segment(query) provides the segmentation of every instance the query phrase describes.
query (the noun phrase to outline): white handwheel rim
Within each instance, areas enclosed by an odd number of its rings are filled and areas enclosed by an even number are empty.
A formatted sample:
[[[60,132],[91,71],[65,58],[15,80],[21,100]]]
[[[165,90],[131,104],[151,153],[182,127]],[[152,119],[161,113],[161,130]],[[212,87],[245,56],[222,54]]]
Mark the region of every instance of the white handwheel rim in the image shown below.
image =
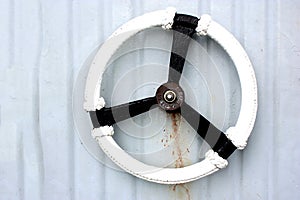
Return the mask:
[[[257,109],[257,88],[255,74],[251,63],[244,49],[231,33],[214,21],[210,20],[205,28],[204,33],[217,42],[223,47],[233,61],[237,70],[241,86],[241,107],[239,116],[236,125],[226,130],[226,135],[238,149],[243,149],[246,145],[254,125]],[[107,131],[109,129],[99,129],[100,133],[94,136],[101,148],[110,159],[123,169],[129,173],[140,178],[150,181],[165,184],[178,184],[192,181],[208,175],[217,171],[227,165],[227,161],[218,156],[208,152],[206,158],[202,161],[192,165],[180,168],[164,168],[148,165],[135,159],[121,149],[111,136],[111,132]],[[88,74],[86,83],[84,107],[88,112],[103,107],[105,102],[99,101],[102,76],[107,64],[114,53],[122,43],[135,34],[150,27],[160,26],[169,28],[175,13],[174,9],[167,9],[148,13],[133,19],[126,23],[114,32],[106,42],[102,46],[97,53],[92,63]],[[112,37],[119,37],[118,42],[109,42]],[[199,25],[203,20],[201,19],[208,19],[207,14],[200,18]],[[198,33],[204,34],[202,25],[200,30],[198,29]],[[218,165],[216,160],[220,161],[223,165]]]

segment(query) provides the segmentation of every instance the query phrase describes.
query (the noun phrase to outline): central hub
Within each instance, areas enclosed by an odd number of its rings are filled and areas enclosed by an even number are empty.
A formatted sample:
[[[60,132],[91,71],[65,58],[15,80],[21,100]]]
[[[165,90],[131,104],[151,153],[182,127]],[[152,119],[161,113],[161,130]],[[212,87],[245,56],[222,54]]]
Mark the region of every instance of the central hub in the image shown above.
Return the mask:
[[[159,107],[168,112],[173,112],[178,111],[180,107],[184,100],[184,93],[182,89],[178,84],[171,82],[170,83],[166,83],[162,85],[157,89],[156,96],[157,102],[159,106]]]
[[[176,99],[176,93],[174,91],[170,90],[169,90],[165,92],[164,95],[164,100],[169,103],[173,103]]]

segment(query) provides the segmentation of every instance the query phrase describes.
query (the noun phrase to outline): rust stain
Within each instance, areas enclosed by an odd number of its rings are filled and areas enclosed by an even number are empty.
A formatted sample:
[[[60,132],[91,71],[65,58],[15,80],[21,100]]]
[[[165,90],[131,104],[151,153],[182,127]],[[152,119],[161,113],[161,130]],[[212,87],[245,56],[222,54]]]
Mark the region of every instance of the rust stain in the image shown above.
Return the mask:
[[[175,148],[172,152],[172,155],[175,156],[175,153],[177,158],[175,161],[175,168],[181,168],[185,166],[184,162],[183,155],[180,145],[180,134],[178,131],[180,127],[181,121],[181,115],[177,113],[171,113],[172,128],[172,132],[170,135],[170,140],[173,139],[174,139],[174,144]],[[191,198],[190,192],[188,186],[185,184],[177,184],[173,186],[172,185],[172,190],[175,194],[177,198],[178,195],[179,199],[185,199],[190,200]],[[189,149],[186,150],[189,152]]]
[[[180,114],[174,113],[172,113],[171,116],[173,133],[175,137],[174,136],[175,142],[174,140],[175,149],[177,154],[177,158],[175,162],[175,166],[176,168],[180,168],[184,167],[184,163],[182,153],[180,146],[180,133],[178,133],[178,130],[181,122],[181,118]]]
[[[192,200],[191,199],[190,191],[189,187],[185,184],[177,184],[172,186],[172,191],[176,193],[176,194],[179,198],[180,199]],[[186,198],[183,197],[185,196]]]

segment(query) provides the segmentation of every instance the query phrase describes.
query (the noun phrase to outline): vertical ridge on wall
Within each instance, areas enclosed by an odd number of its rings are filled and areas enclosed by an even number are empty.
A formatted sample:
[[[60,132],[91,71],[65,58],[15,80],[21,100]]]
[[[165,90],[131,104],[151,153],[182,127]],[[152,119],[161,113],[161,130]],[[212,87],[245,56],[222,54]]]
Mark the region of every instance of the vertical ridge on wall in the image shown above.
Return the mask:
[[[33,109],[34,115],[33,120],[35,124],[34,127],[34,132],[36,136],[36,145],[38,157],[38,170],[39,176],[37,181],[39,186],[37,190],[37,198],[41,199],[43,198],[44,180],[44,152],[42,144],[41,134],[40,117],[40,68],[42,52],[42,44],[44,32],[43,27],[43,23],[42,6],[40,1],[38,1],[37,4],[38,17],[37,18],[38,22],[38,26],[39,38],[38,36],[39,45],[38,45],[36,58],[33,78],[34,84],[33,82],[34,88],[34,99],[33,104],[34,102]]]
[[[85,2],[77,0],[73,2],[73,20],[72,24],[73,30],[73,49],[72,47],[73,55],[74,79],[74,87],[76,82],[76,74],[78,77],[82,66],[83,68],[87,58],[99,43],[103,41],[99,30],[103,32],[102,19],[99,14],[104,12],[100,8],[103,4],[99,1],[91,1]],[[74,199],[87,199],[92,200],[101,198],[102,200],[105,197],[104,168],[103,164],[98,162],[95,158],[88,153],[79,138],[79,136],[74,127],[74,131],[72,134],[75,143],[74,148]],[[89,131],[85,133],[89,136],[92,133]]]
[[[252,2],[254,3],[245,4],[245,19],[244,28],[245,32],[244,42],[244,46],[254,67],[257,78],[258,81],[262,80],[261,72],[267,64],[265,59],[265,55],[263,50],[265,49],[265,37],[264,33],[266,29],[265,23],[261,23],[265,18],[265,10],[266,8],[264,2]],[[267,141],[266,135],[257,135],[255,131],[253,131],[254,134],[249,138],[248,145],[242,153],[244,166],[243,167],[243,183],[240,188],[240,199],[249,198],[251,199],[256,198],[268,199],[267,191],[264,188],[265,184],[265,180],[268,178],[267,173],[267,168],[265,167],[260,170],[250,169],[251,170],[246,169],[249,164],[257,162],[261,163],[265,163],[265,158],[258,152],[262,151],[266,151],[268,147],[264,147],[264,145]],[[260,107],[265,101],[260,98],[260,89],[258,92],[258,103]],[[261,123],[262,120],[257,119],[254,130],[260,126],[264,126]],[[256,193],[246,193],[250,188],[257,187]],[[253,181],[253,180],[246,177],[250,177],[256,175],[262,179]],[[257,140],[256,142],[261,148],[253,148],[254,144],[252,142],[253,140]],[[256,10],[257,14],[255,15],[251,14]],[[261,118],[260,113],[258,113],[258,118]],[[258,86],[262,84],[261,82],[258,82]]]
[[[300,163],[299,140],[300,118],[299,114],[300,106],[299,102],[300,96],[300,89],[299,85],[300,81],[300,69],[299,65],[300,61],[300,39],[299,34],[300,30],[299,21],[299,15],[300,5],[298,1],[280,1],[277,9],[279,17],[278,24],[278,29],[275,36],[277,45],[277,51],[274,52],[278,54],[277,70],[273,80],[273,92],[277,95],[272,102],[276,117],[273,124],[275,148],[274,161],[274,177],[276,182],[274,182],[274,190],[278,199],[300,199],[300,194],[299,190],[300,184],[299,173]],[[283,189],[281,188],[288,188],[288,192],[283,192],[277,193]]]
[[[38,38],[39,44],[38,46],[36,58],[33,79],[34,91],[34,102],[33,100],[34,115],[33,119],[35,123],[34,127],[35,127],[34,131],[36,136],[36,144],[38,151],[37,150],[38,158],[38,169],[39,173],[38,182],[39,187],[37,191],[38,192],[37,197],[37,198],[42,199],[43,197],[44,179],[44,154],[41,137],[40,116],[40,69],[42,50],[43,32],[44,34],[43,27],[43,23],[42,6],[40,1],[38,1],[37,4],[38,18],[37,16],[38,24],[38,33],[39,31]]]
[[[13,63],[14,47],[15,40],[14,42],[15,34],[14,36],[15,32],[14,26],[15,22],[15,0],[11,0],[8,4],[9,4],[9,36],[9,50],[8,48],[9,53],[8,58],[9,56],[9,63],[8,67],[11,68]]]
[[[274,98],[275,104],[273,104],[273,111],[274,109],[273,115],[274,117],[272,131],[273,133],[271,139],[272,144],[270,155],[271,153],[271,161],[269,164],[269,177],[270,177],[268,181],[269,197],[274,199],[277,198],[276,192],[278,191],[276,188],[278,184],[278,180],[277,175],[279,170],[277,165],[273,164],[279,161],[277,157],[278,151],[276,147],[279,143],[278,137],[280,133],[278,129],[275,125],[280,123],[280,119],[277,115],[279,111],[277,107],[278,101],[280,101],[280,92],[276,91],[278,86],[277,79],[278,76],[279,78],[280,60],[280,41],[281,19],[281,11],[280,13],[281,6],[281,2],[280,0],[276,0],[276,4],[272,8],[276,11],[273,11],[275,15],[273,23],[276,23],[275,27],[272,33],[269,33],[273,36],[270,43],[275,40],[274,45],[273,47],[267,47],[269,48],[267,49],[272,48],[271,51],[273,50],[274,57],[268,58],[272,63],[272,61],[274,62],[269,65],[272,66],[272,65],[276,67],[275,78],[273,80],[273,92],[275,93]],[[273,3],[269,2],[267,3],[271,4]]]
[[[68,144],[68,152],[69,150],[68,157],[69,167],[68,171],[70,179],[69,180],[69,185],[70,199],[74,199],[75,195],[74,194],[75,179],[74,166],[75,163],[74,158],[74,147],[75,143],[74,132],[74,128],[72,106],[73,83],[74,81],[74,57],[73,59],[74,52],[73,50],[74,48],[73,40],[74,41],[73,31],[74,33],[73,26],[73,22],[74,14],[73,10],[74,6],[74,0],[72,0],[68,2],[67,9],[68,17],[67,15],[68,21],[68,28],[67,32],[68,36],[68,42],[67,40],[68,45],[67,54],[68,61],[67,66],[68,70],[66,75],[67,85],[66,89],[67,99],[66,99],[69,104],[67,104],[67,116],[66,118],[67,122]]]
[[[269,131],[273,133],[271,137],[267,140],[269,144],[267,144],[268,148],[268,163],[267,161],[268,167],[268,179],[267,183],[268,193],[267,195],[268,199],[274,199],[275,197],[274,191],[273,187],[276,179],[276,175],[274,172],[274,168],[273,164],[276,158],[274,157],[276,150],[274,147],[275,143],[275,138],[277,134],[277,128],[274,127],[274,124],[278,124],[278,112],[277,108],[278,104],[275,102],[280,101],[280,97],[277,92],[278,84],[276,77],[278,77],[278,56],[277,51],[278,46],[277,41],[278,26],[280,22],[278,15],[279,14],[278,9],[278,1],[272,2],[265,0],[265,12],[266,18],[265,26],[266,28],[269,24],[270,28],[266,32],[265,38],[267,38],[265,48],[269,50],[266,53],[266,59],[268,62],[267,66],[269,66],[269,75],[268,79],[273,82],[270,83],[271,89],[271,96],[274,102],[271,109],[271,114],[270,116],[271,120],[272,126]]]
[[[0,70],[4,70],[4,69],[9,67],[9,66],[12,61],[12,54],[7,55],[7,51],[12,53],[11,37],[13,32],[11,24],[12,24],[13,18],[13,14],[11,11],[10,13],[11,9],[13,2],[13,1],[6,0],[5,2],[4,0],[1,2],[0,17],[0,26],[1,34],[0,41],[2,45],[0,47],[0,55],[1,57]]]
[[[73,177],[72,170],[73,163],[70,163],[70,158],[72,158],[72,145],[73,137],[70,133],[71,106],[70,97],[70,76],[72,76],[70,56],[69,48],[70,42],[69,28],[70,22],[70,0],[55,2],[43,1],[42,5],[43,25],[43,46],[40,65],[40,123],[41,127],[42,143],[44,150],[44,179],[43,198],[58,199],[62,197],[68,199],[72,198],[73,194],[71,189]]]
[[[23,141],[23,134],[22,130],[17,129],[17,135],[18,135],[16,143],[17,145],[17,160],[16,164],[17,164],[18,187],[19,197],[20,199],[24,199],[24,189],[25,185],[24,170],[24,162]]]
[[[10,73],[10,78],[14,78],[16,73],[20,73],[19,70],[25,67],[21,66],[22,52],[22,48],[18,47],[21,40],[20,34],[15,30],[22,29],[22,21],[20,17],[20,13],[22,10],[21,4],[16,2],[12,0],[11,5],[14,9],[11,15],[12,27],[10,34],[11,34],[11,44],[12,48],[11,57],[11,62],[9,66]],[[18,198],[24,198],[24,174],[23,145],[24,144],[22,135],[23,133],[21,129],[22,125],[20,122],[16,122],[16,128],[15,132],[16,136],[15,145],[16,145],[15,149],[16,153],[16,161],[13,165],[15,172],[17,180],[16,181],[16,185],[18,188],[16,194]],[[18,86],[21,82],[14,82],[13,85]],[[14,93],[13,95],[16,99],[16,89],[14,89]],[[16,107],[18,103],[15,103]]]

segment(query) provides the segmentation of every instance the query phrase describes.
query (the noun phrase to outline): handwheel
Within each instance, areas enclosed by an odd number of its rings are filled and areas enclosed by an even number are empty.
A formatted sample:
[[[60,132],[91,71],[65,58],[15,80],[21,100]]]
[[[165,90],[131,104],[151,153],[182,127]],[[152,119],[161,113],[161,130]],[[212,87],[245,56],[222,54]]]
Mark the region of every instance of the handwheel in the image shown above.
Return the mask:
[[[93,125],[92,136],[98,143],[101,148],[110,159],[123,169],[135,176],[149,181],[166,184],[174,184],[183,183],[195,180],[217,171],[222,168],[226,167],[228,163],[226,159],[237,149],[244,149],[254,125],[257,109],[257,91],[256,80],[253,68],[249,59],[246,53],[240,44],[233,35],[217,23],[213,21],[209,15],[202,15],[200,19],[194,16],[177,13],[173,7],[167,9],[148,13],[133,19],[126,23],[113,33],[110,37],[101,47],[97,53],[90,67],[86,83],[84,108],[89,114]],[[187,103],[184,92],[179,82],[182,74],[191,37],[196,34],[200,37],[209,37],[217,42],[228,54],[232,60],[237,70],[241,86],[241,105],[239,117],[235,126],[228,128],[224,133],[220,130]],[[160,27],[167,30],[173,30],[173,39],[169,65],[168,81],[157,88],[155,95],[150,97],[111,107],[105,107],[105,101],[100,93],[100,89],[103,73],[111,57],[116,51],[120,45],[132,36],[141,31],[153,27]],[[166,168],[149,165],[142,162],[132,157],[121,148],[115,141],[113,137],[114,132],[113,125],[117,123],[149,111],[149,109],[158,108],[169,113],[179,113],[201,137],[208,143],[211,148],[205,155],[205,159],[200,162],[188,166],[177,168]]]

